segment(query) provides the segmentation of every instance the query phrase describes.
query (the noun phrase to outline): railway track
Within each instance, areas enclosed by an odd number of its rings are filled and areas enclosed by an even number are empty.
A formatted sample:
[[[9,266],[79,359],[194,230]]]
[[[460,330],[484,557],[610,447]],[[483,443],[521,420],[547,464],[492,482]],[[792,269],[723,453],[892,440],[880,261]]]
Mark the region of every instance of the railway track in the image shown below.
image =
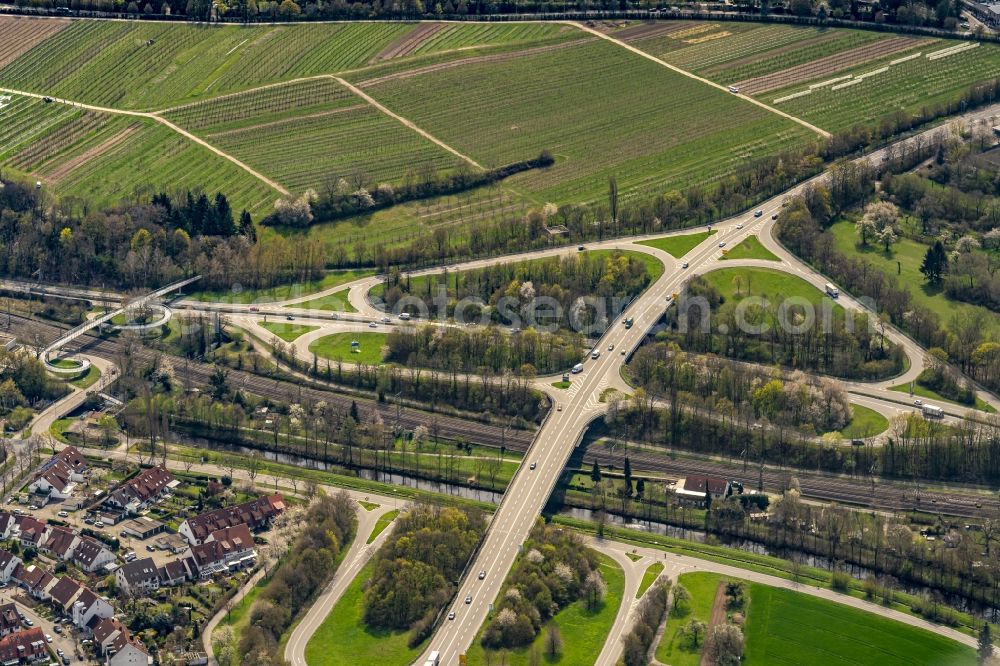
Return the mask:
[[[972,492],[938,491],[921,493],[917,502],[912,488],[901,482],[878,479],[873,487],[870,480],[836,477],[802,470],[767,467],[762,474],[765,487],[773,490],[782,487],[790,475],[797,478],[804,496],[812,499],[862,506],[889,511],[919,510],[962,517],[976,517],[982,514],[983,496]],[[240,370],[229,370],[230,385],[271,400],[297,402],[303,400],[322,401],[346,411],[354,401],[365,419],[377,414],[388,424],[396,424],[396,406],[371,399],[264,377]],[[409,407],[400,407],[399,426],[411,430],[422,425],[445,439],[469,441],[497,447],[503,445],[512,451],[525,453],[535,437],[532,431],[505,429],[499,426]],[[672,459],[665,454],[634,448],[628,454],[634,468],[675,477],[697,474],[721,476],[741,480],[751,487],[755,485],[759,472],[751,465],[744,474],[739,465],[694,458]],[[584,467],[597,462],[603,467],[623,467],[622,453],[608,450],[596,442],[586,440],[572,456],[571,463]],[[12,314],[10,331],[25,340],[46,340],[59,336],[64,329],[56,325]],[[180,380],[197,387],[209,385],[214,365],[185,359],[175,359],[174,370]],[[112,361],[122,356],[125,346],[116,341],[91,336],[86,337],[81,349]],[[138,348],[138,358],[148,361],[161,354],[146,348]]]

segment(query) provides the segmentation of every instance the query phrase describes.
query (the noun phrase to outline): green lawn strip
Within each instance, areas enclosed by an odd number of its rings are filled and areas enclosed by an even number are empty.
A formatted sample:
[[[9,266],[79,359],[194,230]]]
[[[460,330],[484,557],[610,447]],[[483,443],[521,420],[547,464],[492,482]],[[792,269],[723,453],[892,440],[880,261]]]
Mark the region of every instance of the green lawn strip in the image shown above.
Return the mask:
[[[837,433],[842,439],[850,439],[871,437],[885,431],[889,424],[886,417],[872,409],[858,404],[851,404],[852,417],[848,425]]]
[[[703,636],[696,649],[691,646],[682,631],[684,625],[692,619],[696,619],[708,624],[711,618],[711,612],[719,583],[724,579],[721,574],[702,572],[681,574],[678,578],[678,584],[683,585],[691,595],[690,601],[676,610],[671,608],[663,634],[655,652],[657,660],[672,666],[698,666],[701,661],[701,650],[704,645]]]
[[[353,307],[349,301],[349,288],[341,290],[325,296],[310,300],[284,306],[290,308],[311,309],[350,313],[356,313],[357,309]]]
[[[724,547],[700,543],[606,525],[604,529],[605,538],[632,545],[648,547],[732,566],[789,580],[798,579],[802,584],[830,588],[831,573],[824,569],[806,566],[799,566],[797,577],[792,562],[771,556],[761,555]],[[897,590],[892,593],[895,601],[890,608],[920,618],[911,608],[917,601],[917,597]],[[954,618],[961,624],[955,627],[959,631],[974,636],[982,623],[966,613],[951,609]],[[552,521],[591,535],[595,533],[596,527],[594,523],[565,516],[553,516]],[[850,582],[850,596],[864,599],[863,582],[852,578]]]
[[[645,592],[655,581],[663,571],[664,567],[663,563],[659,562],[655,562],[647,568],[644,574],[639,587],[636,593],[636,599],[640,598]]]
[[[50,433],[54,438],[63,443],[69,444],[70,442],[64,433],[74,421],[74,419],[68,418],[61,418],[54,421],[50,428]]]
[[[235,638],[234,643],[238,645],[240,640],[240,635],[242,631],[247,625],[249,621],[249,612],[259,593],[269,584],[270,580],[267,576],[261,578],[245,596],[236,604],[232,608],[222,619],[219,623],[217,627],[228,626],[232,626]]]
[[[364,501],[359,501],[359,504],[367,511],[371,511],[381,506],[380,504]]]
[[[101,372],[93,363],[88,369],[86,373],[74,379],[70,380],[70,383],[78,388],[84,389],[88,388],[97,382],[101,376]]]
[[[187,296],[188,299],[206,302],[221,302],[242,304],[275,302],[308,295],[315,292],[322,291],[350,282],[373,275],[374,270],[347,270],[326,273],[321,279],[280,285],[260,290],[232,290],[218,291],[208,290],[195,292]]]
[[[572,382],[569,381],[559,381],[551,383],[554,388],[565,390],[569,388]]]
[[[743,662],[749,666],[769,666],[773,664],[806,664],[878,666],[928,665],[971,666],[977,662],[973,649],[929,631],[837,603],[798,592],[751,582],[749,586],[749,602],[745,627],[746,651]]]
[[[392,522],[399,515],[400,511],[396,509],[388,512],[379,518],[367,540],[367,543],[370,544],[375,541],[378,537]]]
[[[61,369],[82,368],[82,362],[74,359],[57,359],[53,361],[50,361],[50,365]]]
[[[369,664],[402,665],[414,662],[422,648],[407,648],[409,631],[390,631],[369,629],[363,622],[364,587],[373,574],[375,560],[371,560],[358,574],[308,643],[305,650],[306,662],[312,666],[353,666],[357,664]]]
[[[717,231],[713,230],[681,235],[674,235],[643,241],[638,241],[637,244],[649,246],[663,251],[677,258],[686,254],[716,232]]]
[[[345,332],[332,334],[318,339],[309,345],[309,351],[321,358],[348,363],[378,364],[384,360],[384,347],[388,337],[386,333],[364,332]],[[356,352],[352,346],[354,340],[359,343]]]
[[[952,316],[966,317],[978,311],[987,313],[990,331],[983,331],[1000,337],[1000,321],[995,314],[984,307],[952,300],[945,295],[943,288],[929,285],[919,269],[929,245],[903,237],[891,246],[891,252],[886,254],[880,245],[873,244],[866,248],[858,246],[859,237],[853,220],[843,220],[832,225],[829,230],[835,240],[836,249],[848,256],[860,255],[868,262],[890,276],[897,276],[900,286],[909,290],[915,304],[928,308],[940,317],[940,324],[947,329]],[[984,338],[991,339],[988,333]]]
[[[959,406],[969,409],[973,409],[973,406],[956,402],[943,397],[939,393],[913,382],[912,389],[912,394],[915,396]],[[974,408],[978,410],[993,413],[996,411],[994,407],[985,401],[977,394]],[[889,388],[890,390],[908,394],[910,393],[911,386],[907,383]]]
[[[780,261],[780,259],[763,245],[757,236],[750,236],[745,239],[730,249],[723,251],[723,259],[753,259],[775,261]]]
[[[562,655],[551,660],[547,655],[542,657],[542,663],[570,666],[592,663],[601,651],[622,602],[624,590],[624,573],[620,566],[610,558],[598,553],[602,575],[607,585],[607,591],[603,604],[594,611],[587,610],[584,599],[577,601],[557,613],[538,635],[532,645],[515,650],[504,651],[507,666],[526,666],[532,663],[531,652],[533,646],[538,646],[539,651],[544,655],[545,638],[549,627],[557,626],[561,634],[564,647]],[[475,666],[483,666],[488,663],[498,663],[497,656],[501,651],[492,652],[490,662],[486,651],[479,643],[481,629],[468,652],[468,664]]]
[[[738,301],[748,296],[765,296],[774,303],[792,297],[805,299],[817,306],[827,296],[816,287],[799,277],[774,269],[741,267],[717,270],[704,274],[705,279],[714,286],[729,301]],[[839,305],[834,305],[835,310],[843,310]]]
[[[294,323],[274,322],[262,322],[259,325],[286,342],[292,342],[302,335],[318,329],[320,327]]]

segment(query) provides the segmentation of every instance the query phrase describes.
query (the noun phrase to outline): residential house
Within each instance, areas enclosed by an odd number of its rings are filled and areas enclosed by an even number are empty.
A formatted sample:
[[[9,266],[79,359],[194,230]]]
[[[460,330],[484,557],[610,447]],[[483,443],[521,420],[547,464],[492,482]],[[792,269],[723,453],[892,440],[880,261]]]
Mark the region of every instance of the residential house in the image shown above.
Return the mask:
[[[710,496],[712,501],[724,499],[731,493],[731,486],[730,482],[720,477],[693,475],[680,480],[676,485],[675,494],[678,500],[703,507],[706,502],[706,494]]]
[[[84,480],[84,474],[90,466],[85,456],[79,450],[72,446],[67,446],[52,456],[49,461],[58,461],[69,467],[73,475],[72,481],[80,482]]]
[[[178,585],[185,582],[192,576],[183,560],[177,559],[168,562],[157,569],[157,573],[161,587]]]
[[[67,560],[71,558],[73,552],[80,540],[80,538],[75,531],[67,527],[50,525],[44,535],[39,545],[39,550],[46,553],[50,553],[61,560]]]
[[[92,631],[95,650],[100,657],[106,654],[107,648],[113,645],[116,638],[120,635],[128,636],[128,629],[115,617],[103,618],[96,623]]]
[[[0,664],[12,666],[16,664],[30,664],[43,661],[48,661],[49,656],[43,630],[36,627],[29,629],[12,633],[0,639]]]
[[[0,539],[5,540],[9,539],[17,531],[16,517],[9,512],[3,511],[5,512],[0,512]]]
[[[218,530],[243,524],[253,531],[265,530],[274,518],[287,508],[281,494],[272,494],[239,505],[213,510],[185,520],[177,530],[192,546],[202,544],[210,534]]]
[[[160,580],[157,567],[153,559],[148,557],[126,563],[115,571],[118,587],[127,594],[136,597],[160,588]]]
[[[148,507],[176,487],[178,483],[171,473],[163,466],[159,465],[142,471],[134,477],[125,482],[114,491],[105,503],[110,506],[125,511],[136,513]]]
[[[133,638],[124,639],[118,638],[113,645],[108,648],[108,657],[106,662],[107,666],[148,666],[153,663],[152,657],[148,653],[142,643]]]
[[[108,601],[100,597],[88,588],[84,587],[77,599],[73,604],[71,616],[74,624],[83,631],[92,631],[94,625],[102,619],[113,617],[114,609]]]
[[[68,576],[62,576],[49,590],[50,602],[64,613],[70,614],[74,603],[85,588],[75,580]]]
[[[4,549],[0,549],[0,582],[8,583],[16,567],[22,563],[21,559],[16,556],[12,553]]]
[[[189,557],[202,580],[221,573],[226,573],[253,565],[257,558],[252,535],[246,525],[240,525],[212,532],[202,544],[190,546]]]
[[[0,637],[4,637],[12,633],[19,631],[22,627],[19,612],[13,602],[0,605]]]
[[[49,599],[48,589],[55,584],[55,580],[54,576],[43,568],[37,566],[33,564],[26,566],[19,564],[15,569],[11,577],[13,581],[28,592],[30,596],[41,601],[45,601]]]
[[[116,556],[101,542],[91,536],[82,536],[73,551],[72,560],[80,569],[89,573],[93,573],[102,567],[116,560]]]
[[[15,518],[17,532],[19,541],[23,547],[31,547],[37,549],[46,531],[47,526],[45,522],[37,520],[31,516],[25,514],[20,515]]]

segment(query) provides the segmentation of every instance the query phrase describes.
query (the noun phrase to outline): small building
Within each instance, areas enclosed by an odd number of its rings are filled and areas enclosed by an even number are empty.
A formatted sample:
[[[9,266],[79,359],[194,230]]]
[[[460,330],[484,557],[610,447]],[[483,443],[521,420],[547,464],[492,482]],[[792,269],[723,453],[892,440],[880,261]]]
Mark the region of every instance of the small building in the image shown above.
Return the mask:
[[[714,501],[723,499],[731,493],[731,485],[729,481],[720,477],[692,475],[678,481],[675,492],[678,501],[684,502],[698,506],[705,506],[707,494]]]
[[[4,637],[12,633],[19,631],[22,627],[19,612],[15,604],[13,602],[0,605],[0,637]]]
[[[153,558],[149,557],[126,563],[116,570],[115,574],[119,589],[133,597],[137,597],[160,588],[160,580],[158,570]]]
[[[251,531],[259,531],[267,528],[273,519],[285,511],[286,507],[283,498],[280,494],[271,494],[242,504],[210,511],[185,520],[177,530],[192,546],[203,543],[211,533],[224,528],[246,525]]]
[[[150,518],[146,516],[140,516],[136,518],[124,520],[121,524],[121,536],[135,538],[141,540],[145,540],[166,530],[166,525],[159,521]]]
[[[157,573],[161,587],[167,587],[182,584],[192,577],[192,572],[189,571],[183,560],[177,559],[168,562],[157,569]]]

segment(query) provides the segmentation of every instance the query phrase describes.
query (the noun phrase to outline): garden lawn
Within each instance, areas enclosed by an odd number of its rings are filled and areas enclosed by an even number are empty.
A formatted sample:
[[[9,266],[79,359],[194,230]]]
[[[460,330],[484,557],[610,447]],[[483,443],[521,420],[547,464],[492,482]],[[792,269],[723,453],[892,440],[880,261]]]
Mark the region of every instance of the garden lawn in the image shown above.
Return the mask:
[[[694,618],[708,624],[718,585],[723,578],[720,574],[702,572],[683,574],[678,577],[678,583],[686,588],[691,595],[687,608],[676,611],[671,607],[665,629],[655,653],[657,660],[672,666],[699,666],[701,659],[700,653],[704,643],[700,643],[697,649],[693,650],[688,647],[688,642],[681,632],[683,625]]]
[[[351,313],[358,312],[349,301],[349,289],[345,288],[332,294],[302,302],[284,306],[287,307]]]
[[[347,588],[341,598],[307,644],[305,654],[307,663],[311,666],[355,666],[359,664],[381,664],[385,666],[402,666],[412,663],[420,653],[421,647],[411,649],[407,647],[409,632],[405,631],[394,632],[370,629],[363,624],[363,596],[365,583],[371,578],[374,568],[374,559],[364,567]]]
[[[303,325],[296,323],[290,323],[262,322],[259,325],[277,336],[286,342],[292,342],[302,335],[318,329],[318,326]]]
[[[309,351],[321,358],[348,363],[378,364],[383,361],[387,334],[383,333],[363,332],[344,332],[322,337],[310,344]],[[359,341],[359,350],[356,354],[350,345],[352,341]]]
[[[664,568],[663,562],[655,562],[646,569],[641,582],[636,594],[636,598],[640,598],[646,591],[656,580],[662,572]]]
[[[601,572],[607,585],[607,593],[601,607],[594,611],[588,611],[583,600],[579,600],[555,615],[539,634],[532,645],[537,645],[540,652],[544,654],[545,637],[549,626],[555,625],[559,627],[564,646],[562,654],[553,660],[543,655],[541,663],[574,666],[592,663],[603,647],[606,638],[612,626],[622,600],[624,588],[624,573],[620,566],[608,557],[598,554]],[[484,666],[488,663],[498,663],[496,656],[500,652],[492,652],[492,662],[487,662],[487,654],[479,642],[480,633],[468,651],[468,663],[473,666]],[[507,666],[526,666],[531,663],[530,647],[505,652]]]
[[[792,591],[754,583],[749,586],[750,601],[745,628],[746,650],[743,663],[750,666],[821,664],[825,666],[910,666],[923,665],[972,666],[977,663],[973,649],[927,631],[840,604]]]
[[[867,407],[856,404],[851,404],[852,415],[851,422],[836,434],[845,439],[866,438],[884,432],[888,427],[888,420],[881,414]]]
[[[91,365],[84,375],[71,380],[70,383],[74,386],[78,388],[84,389],[88,388],[97,382],[101,376],[101,372],[95,365]]]
[[[775,261],[781,260],[762,244],[757,236],[749,236],[741,242],[723,253],[723,259],[753,259]]]
[[[972,409],[973,407],[969,405],[961,404],[943,397],[936,392],[920,385],[914,382],[912,386],[913,396],[919,397]],[[993,406],[983,400],[977,393],[974,408],[978,410],[993,413],[996,411]],[[911,385],[907,383],[889,388],[891,390],[909,394],[911,389]]]
[[[883,253],[881,246],[871,245],[867,248],[858,247],[858,236],[853,220],[843,220],[832,225],[829,230],[834,236],[836,249],[849,256],[861,254],[864,259],[891,276],[897,276],[900,285],[910,291],[914,303],[927,308],[937,314],[943,327],[947,328],[952,317],[968,317],[977,311],[989,314],[988,321],[992,322],[991,330],[995,340],[1000,335],[1000,317],[983,307],[959,302],[947,298],[942,288],[929,285],[919,270],[929,245],[903,237],[893,245],[889,254]]]
[[[638,244],[652,247],[663,251],[677,258],[681,257],[689,252],[711,235],[717,233],[713,230],[681,235],[673,235],[655,239],[643,241],[639,241]]]

